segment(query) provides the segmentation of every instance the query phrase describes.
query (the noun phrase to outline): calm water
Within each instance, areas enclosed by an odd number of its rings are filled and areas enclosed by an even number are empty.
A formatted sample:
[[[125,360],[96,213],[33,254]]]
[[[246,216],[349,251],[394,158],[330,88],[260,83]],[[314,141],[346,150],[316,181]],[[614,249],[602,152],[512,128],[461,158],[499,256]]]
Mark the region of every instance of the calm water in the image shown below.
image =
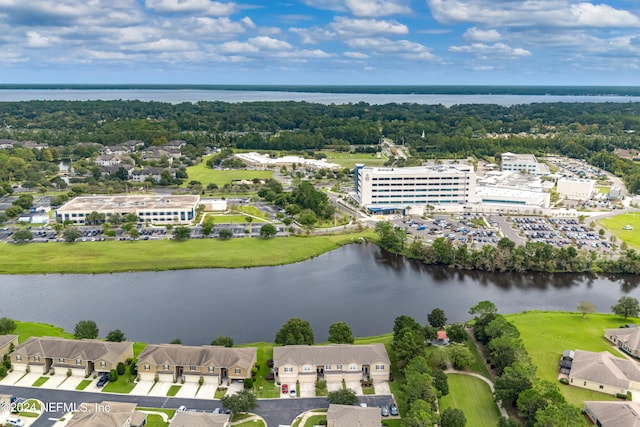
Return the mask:
[[[463,104],[495,104],[505,106],[519,104],[565,102],[614,102],[619,103],[640,102],[640,96],[601,95],[597,96],[556,95],[466,94],[386,94],[364,93],[334,93],[271,91],[181,89],[137,89],[0,89],[0,102],[39,100],[64,100],[75,101],[98,100],[130,100],[153,101],[173,103],[208,101],[240,102],[263,101],[302,101],[325,104],[342,104],[364,102],[371,104],[410,103],[433,105],[441,104],[447,106]]]
[[[275,267],[230,270],[214,269],[94,275],[44,275],[0,276],[0,316],[54,324],[71,331],[80,319],[96,320],[102,335],[118,327],[124,331],[128,339],[151,342],[167,342],[179,336],[185,344],[205,344],[217,335],[230,335],[238,342],[272,341],[278,329],[289,318],[298,317],[308,320],[314,328],[317,342],[326,340],[329,324],[340,320],[347,321],[356,336],[374,335],[391,331],[396,316],[406,313],[424,323],[427,315],[434,307],[442,308],[451,322],[469,320],[468,309],[481,300],[492,300],[503,314],[532,309],[551,310],[573,310],[580,300],[592,301],[600,311],[607,312],[622,294],[640,297],[639,277],[619,278],[591,278],[579,275],[539,275],[468,273],[424,266],[384,252],[373,244],[347,246],[302,263]]]

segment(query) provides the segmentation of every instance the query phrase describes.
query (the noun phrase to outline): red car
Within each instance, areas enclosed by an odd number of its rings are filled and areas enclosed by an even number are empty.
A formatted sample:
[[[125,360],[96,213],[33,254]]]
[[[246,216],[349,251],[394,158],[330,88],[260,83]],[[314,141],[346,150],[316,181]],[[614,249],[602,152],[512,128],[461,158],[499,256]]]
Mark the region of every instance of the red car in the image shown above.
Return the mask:
[[[282,387],[282,393],[284,394],[288,394],[288,386],[287,384],[283,384]]]

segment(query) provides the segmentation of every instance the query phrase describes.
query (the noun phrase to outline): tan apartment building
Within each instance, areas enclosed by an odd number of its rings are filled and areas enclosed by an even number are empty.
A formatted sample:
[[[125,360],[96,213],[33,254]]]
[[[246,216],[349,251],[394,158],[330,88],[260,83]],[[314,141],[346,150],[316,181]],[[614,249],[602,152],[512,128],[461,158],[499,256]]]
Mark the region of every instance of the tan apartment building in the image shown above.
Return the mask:
[[[168,427],[231,427],[230,415],[222,414],[216,414],[200,412],[177,412]]]
[[[280,383],[312,383],[318,380],[323,380],[328,382],[345,381],[357,381],[370,379],[374,381],[388,381],[390,373],[390,360],[383,344],[355,345],[341,344],[324,346],[313,346],[299,345],[279,347],[274,347],[274,370]]]
[[[381,415],[380,408],[374,407],[366,407],[330,404],[327,413],[327,427],[381,427]]]
[[[257,353],[257,348],[230,348],[219,346],[187,346],[172,344],[160,344],[158,345],[148,345],[140,354],[138,358],[138,373],[141,380],[155,380],[167,382],[174,382],[181,380],[188,382],[199,382],[201,377],[205,383],[212,384],[228,383],[234,380],[241,380],[251,377],[251,370],[256,363]]]
[[[12,343],[14,348],[18,346],[18,335],[12,335],[6,334],[8,335],[0,335],[0,361],[3,356],[9,354],[12,348]]]
[[[12,367],[17,371],[41,372],[45,374],[50,373],[52,369],[59,374],[69,372],[73,375],[83,376],[90,375],[95,372],[107,372],[117,368],[118,363],[126,363],[126,359],[133,358],[133,342],[110,342],[95,340],[79,340],[50,337],[32,337],[23,343],[17,346],[10,356]]]
[[[604,336],[607,340],[618,346],[621,350],[635,358],[640,359],[640,328],[636,327],[629,327],[627,328],[621,328],[605,329]]]
[[[599,352],[593,352],[576,349],[569,374],[569,383],[571,385],[613,395],[620,393],[625,394],[629,391],[636,392],[640,392],[640,368],[635,361],[616,357],[607,351]]]
[[[100,403],[80,403],[65,427],[142,427],[146,425],[146,414],[136,410],[136,403],[129,403],[108,401],[104,401]]]

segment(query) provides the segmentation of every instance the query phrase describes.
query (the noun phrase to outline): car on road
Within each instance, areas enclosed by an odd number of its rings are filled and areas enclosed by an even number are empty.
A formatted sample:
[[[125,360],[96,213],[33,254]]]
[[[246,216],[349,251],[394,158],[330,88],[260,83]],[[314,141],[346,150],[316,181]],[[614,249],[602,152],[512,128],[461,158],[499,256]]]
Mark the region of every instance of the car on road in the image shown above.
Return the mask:
[[[177,411],[182,412],[183,412],[187,411],[187,407],[184,405],[180,405],[177,410]]]
[[[387,406],[385,405],[384,404],[381,408],[381,414],[384,418],[385,417],[389,416],[389,410]]]
[[[288,386],[287,384],[283,384],[282,387],[282,392],[283,394],[287,394],[289,390],[288,391]]]
[[[391,416],[397,416],[399,415],[397,405],[394,403],[392,403],[389,407],[389,412]]]

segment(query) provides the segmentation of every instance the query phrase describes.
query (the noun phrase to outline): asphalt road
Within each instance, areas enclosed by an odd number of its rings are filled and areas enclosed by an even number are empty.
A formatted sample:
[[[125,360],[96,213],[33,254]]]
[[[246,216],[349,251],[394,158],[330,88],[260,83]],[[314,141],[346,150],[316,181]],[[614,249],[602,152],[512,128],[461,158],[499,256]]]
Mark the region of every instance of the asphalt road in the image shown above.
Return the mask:
[[[184,404],[188,409],[210,412],[221,405],[219,400],[188,399],[180,398],[135,396],[109,393],[95,393],[80,391],[71,391],[26,387],[0,386],[0,394],[14,395],[19,399],[36,399],[42,401],[48,411],[32,424],[35,427],[49,427],[75,404],[78,406],[82,403],[96,403],[104,401],[113,401],[135,403],[140,407],[161,408],[175,409]],[[263,417],[269,427],[276,427],[280,425],[290,425],[296,416],[308,410],[318,408],[328,408],[329,403],[326,398],[284,398],[282,399],[259,399],[257,408],[253,412]],[[392,396],[360,396],[360,402],[364,402],[371,406],[389,405],[392,401]]]

